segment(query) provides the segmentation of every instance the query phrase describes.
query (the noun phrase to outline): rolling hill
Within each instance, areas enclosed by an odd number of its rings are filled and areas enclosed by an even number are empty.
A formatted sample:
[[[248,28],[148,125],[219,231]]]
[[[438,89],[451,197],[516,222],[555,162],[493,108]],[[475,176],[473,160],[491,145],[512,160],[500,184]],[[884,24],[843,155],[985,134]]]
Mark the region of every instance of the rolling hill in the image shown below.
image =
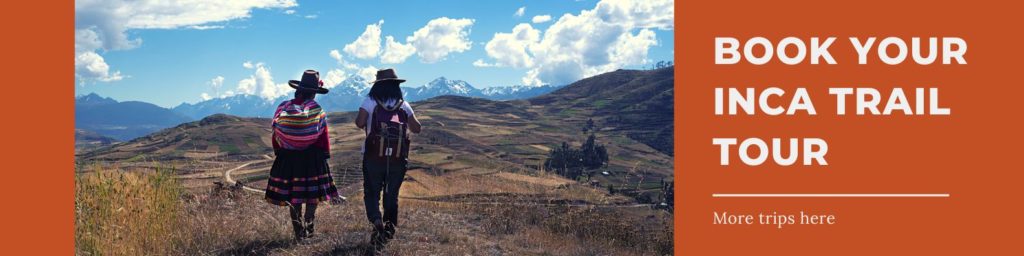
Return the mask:
[[[671,67],[652,70],[620,70],[587,78],[550,93],[529,99],[530,104],[545,106],[545,114],[555,116],[563,116],[574,122],[582,122],[578,118],[584,117],[593,118],[603,132],[625,135],[630,138],[641,142],[665,154],[672,155],[674,102],[673,95],[674,71]]]
[[[96,148],[101,147],[108,146],[118,142],[118,140],[110,137],[104,136],[94,132],[79,129],[75,129],[75,150],[76,154],[80,152],[85,152],[90,151]]]
[[[79,158],[95,161],[125,161],[144,157],[148,160],[157,161],[165,161],[185,159],[204,159],[216,156],[220,157],[227,156],[255,156],[270,152],[270,120],[261,118],[245,118],[221,114],[215,114],[198,121],[186,123],[125,142],[112,147],[101,148],[80,154]]]

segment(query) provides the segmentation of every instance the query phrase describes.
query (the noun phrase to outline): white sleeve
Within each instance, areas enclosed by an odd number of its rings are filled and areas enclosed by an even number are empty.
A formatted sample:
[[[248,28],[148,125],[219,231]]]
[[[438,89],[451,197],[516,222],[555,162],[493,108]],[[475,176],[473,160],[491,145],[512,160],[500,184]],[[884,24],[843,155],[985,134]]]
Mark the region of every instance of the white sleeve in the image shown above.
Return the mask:
[[[403,101],[403,103],[402,108],[406,111],[408,116],[410,117],[414,116],[414,112],[411,106],[408,102]]]
[[[366,97],[362,103],[360,107],[362,109],[369,113],[373,111],[376,105],[376,102],[369,97]]]

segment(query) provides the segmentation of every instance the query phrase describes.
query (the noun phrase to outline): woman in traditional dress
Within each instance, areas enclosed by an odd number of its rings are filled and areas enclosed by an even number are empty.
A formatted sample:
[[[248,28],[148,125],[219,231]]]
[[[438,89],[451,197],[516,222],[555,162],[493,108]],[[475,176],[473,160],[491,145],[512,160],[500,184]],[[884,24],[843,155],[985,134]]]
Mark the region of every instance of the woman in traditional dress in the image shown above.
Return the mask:
[[[318,203],[340,199],[331,175],[327,160],[330,156],[328,129],[325,112],[314,99],[317,94],[325,94],[329,90],[323,87],[316,70],[306,70],[299,81],[290,80],[288,85],[295,89],[295,98],[283,102],[277,107],[273,119],[273,129],[272,142],[276,158],[272,166],[265,196],[266,200],[274,205],[288,206],[296,240],[301,240],[313,235],[315,214]],[[303,205],[305,205],[305,213],[303,214]]]

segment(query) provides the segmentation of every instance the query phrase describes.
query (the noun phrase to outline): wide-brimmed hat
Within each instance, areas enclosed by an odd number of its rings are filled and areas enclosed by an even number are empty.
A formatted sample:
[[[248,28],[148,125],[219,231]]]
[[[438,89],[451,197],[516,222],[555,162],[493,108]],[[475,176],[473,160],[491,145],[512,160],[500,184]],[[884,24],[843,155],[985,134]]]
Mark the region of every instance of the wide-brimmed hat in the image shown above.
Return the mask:
[[[320,94],[326,94],[329,90],[326,88],[322,88],[323,84],[319,77],[319,72],[315,70],[306,70],[303,74],[300,80],[291,80],[288,82],[289,86],[297,90],[301,90],[310,91]]]
[[[385,81],[395,81],[399,83],[405,82],[407,80],[398,78],[394,70],[395,69],[387,69],[377,70],[375,81],[371,82],[374,83]]]

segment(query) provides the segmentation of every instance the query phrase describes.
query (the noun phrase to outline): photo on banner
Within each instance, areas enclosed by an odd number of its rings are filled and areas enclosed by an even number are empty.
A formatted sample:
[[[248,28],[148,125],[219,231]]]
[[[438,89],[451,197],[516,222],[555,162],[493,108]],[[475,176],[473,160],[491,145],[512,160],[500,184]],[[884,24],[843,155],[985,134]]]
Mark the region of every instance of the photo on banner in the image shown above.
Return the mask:
[[[669,0],[530,1],[480,2],[450,1],[212,1],[205,3],[77,0],[74,9],[74,151],[75,255],[670,255],[674,253],[675,3]]]

